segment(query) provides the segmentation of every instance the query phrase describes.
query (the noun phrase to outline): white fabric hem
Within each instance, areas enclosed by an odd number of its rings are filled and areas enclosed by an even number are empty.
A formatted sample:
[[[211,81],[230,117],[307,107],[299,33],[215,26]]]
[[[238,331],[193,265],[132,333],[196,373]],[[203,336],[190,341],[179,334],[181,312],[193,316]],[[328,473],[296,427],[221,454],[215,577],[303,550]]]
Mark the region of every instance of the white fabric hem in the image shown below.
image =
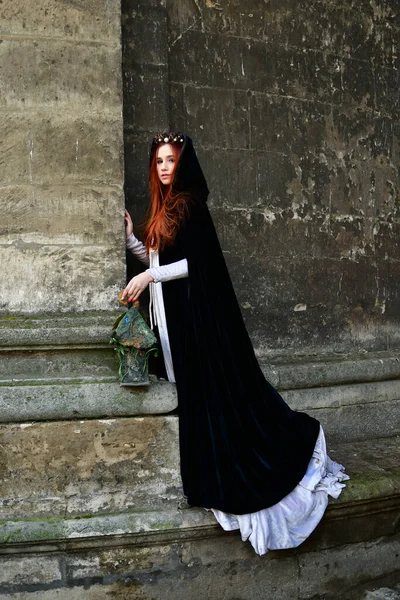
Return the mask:
[[[217,520],[224,530],[229,531],[240,529],[242,540],[250,542],[258,555],[266,554],[268,550],[286,549],[299,546],[312,532],[318,524],[326,510],[329,495],[337,499],[346,484],[342,483],[350,478],[344,472],[344,467],[330,459],[326,452],[326,444],[323,430],[320,426],[320,432],[306,474],[292,492],[275,505],[257,512],[243,515],[232,515],[215,509],[211,509]]]

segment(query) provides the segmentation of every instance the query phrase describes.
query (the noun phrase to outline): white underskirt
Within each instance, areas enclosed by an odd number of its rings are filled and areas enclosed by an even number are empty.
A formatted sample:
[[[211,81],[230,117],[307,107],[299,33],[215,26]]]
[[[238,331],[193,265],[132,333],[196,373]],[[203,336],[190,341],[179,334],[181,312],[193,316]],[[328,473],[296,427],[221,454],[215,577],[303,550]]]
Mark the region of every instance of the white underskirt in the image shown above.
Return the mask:
[[[318,524],[326,510],[329,495],[337,499],[346,484],[342,483],[350,478],[344,473],[344,467],[330,459],[326,452],[326,444],[323,430],[320,426],[320,432],[310,461],[305,476],[292,492],[275,505],[257,512],[243,515],[232,515],[215,509],[211,509],[220,525],[227,531],[240,529],[242,540],[250,542],[258,555],[266,554],[268,550],[286,549],[299,546],[312,532]]]

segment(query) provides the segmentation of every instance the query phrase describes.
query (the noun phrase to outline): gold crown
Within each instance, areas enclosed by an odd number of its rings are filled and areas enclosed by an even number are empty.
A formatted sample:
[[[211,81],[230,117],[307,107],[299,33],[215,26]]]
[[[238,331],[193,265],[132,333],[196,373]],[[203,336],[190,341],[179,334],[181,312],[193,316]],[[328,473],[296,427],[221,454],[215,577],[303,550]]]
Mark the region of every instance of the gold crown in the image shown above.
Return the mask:
[[[163,133],[155,136],[153,140],[155,144],[164,143],[183,143],[184,141],[184,137],[182,133]]]

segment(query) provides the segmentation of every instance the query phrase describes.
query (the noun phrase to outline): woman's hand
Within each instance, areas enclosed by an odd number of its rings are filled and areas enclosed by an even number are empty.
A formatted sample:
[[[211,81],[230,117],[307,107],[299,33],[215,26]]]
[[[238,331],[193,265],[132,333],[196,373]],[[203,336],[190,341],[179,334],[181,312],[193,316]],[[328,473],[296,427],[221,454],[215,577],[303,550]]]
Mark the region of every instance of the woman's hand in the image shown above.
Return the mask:
[[[128,302],[133,302],[137,300],[141,294],[147,287],[149,283],[154,281],[153,277],[147,272],[144,272],[132,278],[126,287],[123,292],[122,297],[123,299],[127,298]]]
[[[126,209],[125,211],[125,215],[126,233],[126,238],[128,238],[133,232],[133,222],[129,213]]]

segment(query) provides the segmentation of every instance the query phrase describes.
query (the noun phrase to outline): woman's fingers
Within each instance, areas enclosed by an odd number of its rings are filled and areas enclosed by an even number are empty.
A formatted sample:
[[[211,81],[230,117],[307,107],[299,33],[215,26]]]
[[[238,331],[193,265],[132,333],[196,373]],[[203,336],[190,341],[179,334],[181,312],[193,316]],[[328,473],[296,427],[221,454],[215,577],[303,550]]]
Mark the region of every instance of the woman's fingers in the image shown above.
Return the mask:
[[[152,277],[147,273],[142,273],[134,277],[133,277],[126,287],[122,295],[122,298],[127,298],[129,302],[132,302],[139,298],[141,294],[146,288],[152,279]]]
[[[144,289],[137,288],[135,287],[130,293],[128,296],[128,300],[131,302],[135,301],[141,294],[143,290]]]
[[[124,219],[125,219],[126,232],[126,236],[129,237],[133,232],[133,222],[131,217],[128,211],[125,208],[125,215]]]
[[[135,300],[139,297],[143,290],[138,285],[134,285],[128,284],[128,285],[125,289],[123,294],[123,298],[126,298],[131,302]]]

